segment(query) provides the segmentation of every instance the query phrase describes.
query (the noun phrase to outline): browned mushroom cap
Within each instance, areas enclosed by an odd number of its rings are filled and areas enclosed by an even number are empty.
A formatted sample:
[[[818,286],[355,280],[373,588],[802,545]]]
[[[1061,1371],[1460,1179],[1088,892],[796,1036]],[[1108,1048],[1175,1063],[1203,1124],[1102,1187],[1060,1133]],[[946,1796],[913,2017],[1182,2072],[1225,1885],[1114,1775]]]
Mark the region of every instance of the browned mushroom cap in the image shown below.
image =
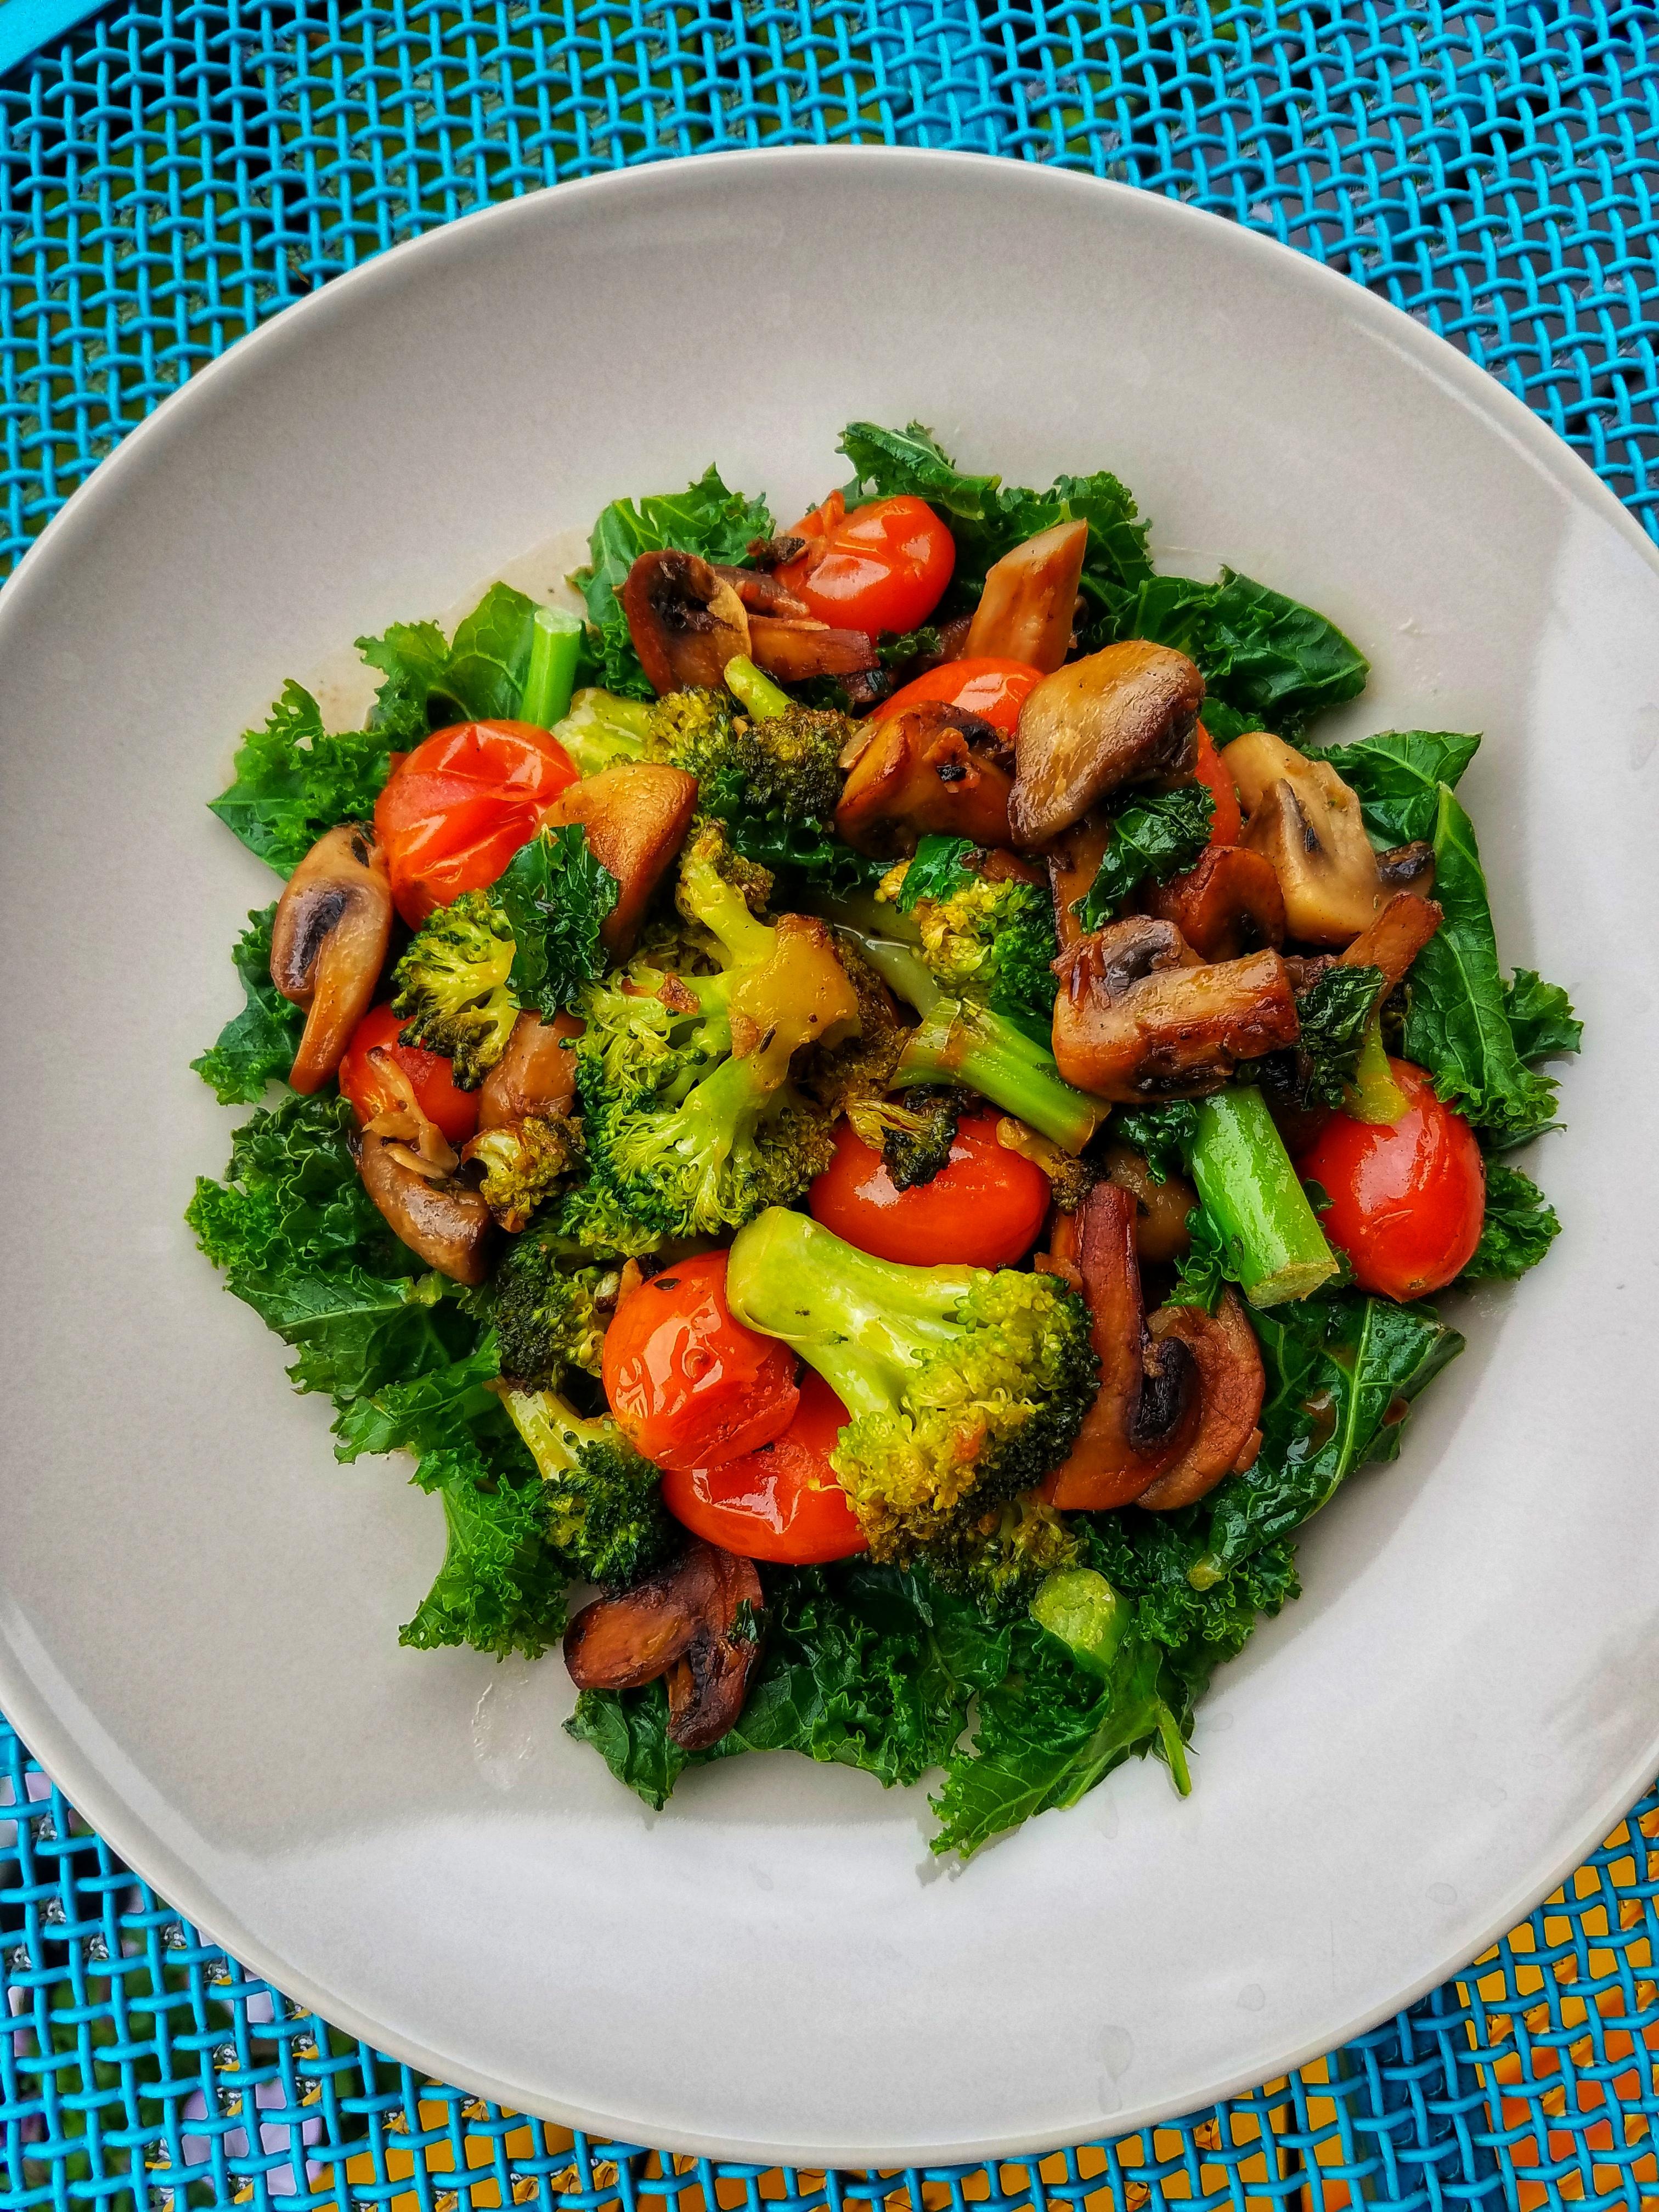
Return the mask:
[[[873,641],[865,632],[832,628],[811,620],[785,619],[757,614],[750,621],[750,658],[765,672],[781,683],[799,682],[818,677],[844,677],[876,668],[880,659]]]
[[[478,1093],[478,1127],[481,1131],[508,1127],[530,1115],[544,1117],[570,1112],[575,1096],[575,1056],[572,1047],[585,1028],[580,1018],[562,1011],[549,1023],[532,1012],[520,1013],[505,1052],[488,1073]]]
[[[839,836],[856,849],[879,858],[903,858],[914,853],[921,835],[935,831],[959,835],[981,846],[1009,846],[1010,776],[999,760],[998,733],[988,726],[941,702],[927,702],[884,720],[852,765],[835,818]]]
[[[1192,1306],[1166,1306],[1152,1316],[1150,1325],[1154,1338],[1165,1343],[1179,1339],[1188,1346],[1196,1364],[1200,1410],[1196,1431],[1179,1458],[1135,1501],[1145,1509],[1167,1512],[1196,1502],[1231,1471],[1243,1471],[1254,1463],[1262,1438],[1258,1423],[1265,1393],[1265,1374],[1257,1340],[1239,1297],[1228,1287],[1213,1317]]]
[[[646,675],[659,695],[689,687],[719,688],[727,662],[750,651],[747,612],[734,589],[698,556],[672,550],[641,554],[634,562],[619,595],[633,644]]]
[[[750,1668],[759,1647],[755,1630],[763,1597],[753,1564],[695,1539],[669,1567],[624,1593],[596,1601],[576,1613],[567,1628],[562,1646],[568,1669],[578,1689],[632,1687],[667,1674],[671,1735],[684,1749],[705,1749],[729,1730],[741,1711]]]
[[[1078,591],[1088,538],[1087,521],[1079,520],[1055,525],[1020,544],[990,568],[968,633],[963,657],[1009,657],[1049,673],[1061,667],[1069,652]]]
[[[1138,1257],[1142,1263],[1174,1264],[1187,1255],[1192,1243],[1187,1219],[1198,1204],[1197,1193],[1185,1178],[1171,1171],[1161,1182],[1154,1178],[1145,1158],[1128,1146],[1113,1141],[1105,1146],[1102,1157],[1107,1176],[1135,1199],[1135,1241]]]
[[[650,896],[683,844],[697,803],[697,779],[681,769],[651,762],[616,765],[567,787],[556,796],[543,817],[544,826],[583,823],[592,853],[618,882],[618,898],[601,929],[602,943],[613,961],[627,957]]]
[[[1151,913],[1174,923],[1189,945],[1206,961],[1227,961],[1263,947],[1281,948],[1285,938],[1285,909],[1274,868],[1261,854],[1237,846],[1209,847],[1193,869],[1153,887],[1148,902]]]
[[[412,1164],[409,1146],[371,1124],[358,1138],[358,1166],[366,1190],[397,1237],[430,1267],[457,1282],[470,1285],[483,1284],[488,1274],[487,1246],[492,1225],[491,1212],[480,1192],[447,1177],[428,1175]]]
[[[1109,1510],[1137,1498],[1175,1459],[1192,1426],[1194,1368],[1185,1345],[1155,1343],[1148,1334],[1134,1243],[1136,1205],[1130,1192],[1109,1181],[1096,1184],[1074,1213],[1056,1222],[1050,1267],[1081,1291],[1091,1310],[1092,1345],[1100,1360],[1100,1387],[1069,1457],[1042,1485],[1043,1498],[1060,1510]]]
[[[1061,980],[1054,1012],[1053,1046],[1060,1072],[1072,1085],[1116,1103],[1206,1094],[1230,1079],[1237,1063],[1295,1042],[1300,1030],[1295,1000],[1284,960],[1272,950],[1233,961],[1199,964],[1172,923],[1148,916],[1131,916],[1087,938],[1054,964]]]
[[[1057,670],[1033,689],[1020,710],[1016,738],[1018,773],[1009,812],[1016,844],[1024,847],[1045,844],[1079,821],[1099,799],[1121,787],[1155,775],[1190,769],[1196,754],[1196,723],[1205,687],[1194,662],[1170,648],[1139,640],[1120,642]]]
[[[272,925],[270,971],[274,985],[287,1000],[308,1010],[307,1024],[289,1080],[295,1091],[312,1094],[337,1071],[354,1030],[369,1006],[389,944],[392,907],[386,861],[368,826],[347,823],[325,833],[295,868],[279,900]]]
[[[1336,964],[1374,966],[1382,971],[1385,992],[1396,988],[1419,953],[1437,932],[1443,919],[1443,909],[1436,902],[1404,890],[1392,896],[1375,919],[1340,955]]]

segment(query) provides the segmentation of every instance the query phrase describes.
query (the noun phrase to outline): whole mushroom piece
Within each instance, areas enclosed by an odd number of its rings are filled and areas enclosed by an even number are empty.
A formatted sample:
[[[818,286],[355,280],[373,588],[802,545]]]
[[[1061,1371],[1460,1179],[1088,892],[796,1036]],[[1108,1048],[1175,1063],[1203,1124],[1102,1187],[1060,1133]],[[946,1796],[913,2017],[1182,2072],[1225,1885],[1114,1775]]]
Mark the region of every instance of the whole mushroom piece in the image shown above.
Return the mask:
[[[939,832],[960,836],[983,848],[1011,845],[1009,806],[1012,787],[1000,734],[982,720],[943,703],[929,702],[882,720],[853,760],[836,814],[836,832],[853,848],[884,860],[908,857],[923,834]]]
[[[1117,643],[1060,667],[1033,689],[1021,708],[1016,737],[1017,774],[1008,810],[1014,842],[1024,848],[1045,845],[1076,823],[1097,803],[1125,785],[1191,769],[1196,757],[1198,715],[1204,695],[1203,678],[1187,655],[1144,640]]]
[[[385,857],[368,826],[348,822],[325,833],[296,866],[279,900],[272,925],[270,971],[273,984],[286,1000],[307,1010],[306,1026],[289,1079],[294,1090],[312,1094],[337,1071],[353,1032],[371,1004],[390,941],[393,905]]]
[[[633,644],[648,681],[659,696],[682,688],[719,688],[728,661],[750,653],[748,613],[735,588],[701,556],[672,549],[644,553],[635,559],[619,595]]]
[[[758,1624],[763,1594],[753,1563],[693,1538],[672,1565],[627,1591],[592,1601],[572,1618],[562,1642],[567,1669],[578,1689],[633,1687],[666,1676],[671,1739],[687,1751],[708,1748],[733,1727],[741,1711],[750,1668],[759,1649]]]

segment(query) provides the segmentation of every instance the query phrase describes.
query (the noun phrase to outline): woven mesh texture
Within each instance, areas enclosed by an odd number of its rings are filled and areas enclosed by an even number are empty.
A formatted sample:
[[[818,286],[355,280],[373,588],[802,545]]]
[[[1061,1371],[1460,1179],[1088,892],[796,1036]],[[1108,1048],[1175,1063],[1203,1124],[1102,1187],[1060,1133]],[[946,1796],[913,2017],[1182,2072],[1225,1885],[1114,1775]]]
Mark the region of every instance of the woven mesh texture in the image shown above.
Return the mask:
[[[1105,5],[1093,0],[397,0],[371,7],[316,0],[146,0],[107,9],[0,82],[0,565],[9,568],[67,495],[159,398],[258,321],[367,256],[494,199],[620,165],[728,147],[869,141],[972,149],[1073,167],[1190,200],[1312,252],[1446,335],[1541,412],[1659,536],[1655,165],[1659,140],[1659,20],[1642,6]],[[1300,2075],[1148,2135],[1026,2165],[875,2177],[723,2167],[566,2136],[427,2081],[290,2007],[184,1925],[82,1826],[0,1722],[0,2206],[419,2205],[423,2212],[476,2212],[515,2202],[574,2211],[843,2207],[1248,2205],[1659,2205],[1651,2129],[1659,2113],[1659,1795],[1650,1796],[1566,1888],[1462,1978]]]

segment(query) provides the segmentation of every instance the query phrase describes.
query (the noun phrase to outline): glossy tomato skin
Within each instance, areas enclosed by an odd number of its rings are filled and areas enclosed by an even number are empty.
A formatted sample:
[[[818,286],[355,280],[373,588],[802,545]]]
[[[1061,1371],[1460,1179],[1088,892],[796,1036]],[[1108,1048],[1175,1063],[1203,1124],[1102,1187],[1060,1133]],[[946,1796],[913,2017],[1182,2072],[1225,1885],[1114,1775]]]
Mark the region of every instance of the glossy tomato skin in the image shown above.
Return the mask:
[[[912,1265],[966,1264],[991,1267],[1014,1264],[1031,1249],[1041,1231],[1051,1200],[1048,1179],[1032,1162],[1000,1145],[994,1115],[965,1116],[960,1122],[948,1164],[927,1183],[902,1192],[895,1186],[879,1152],[865,1145],[846,1121],[836,1127],[833,1162],[810,1188],[809,1204],[813,1218],[854,1247],[878,1257]]]
[[[410,1082],[421,1108],[453,1146],[463,1146],[477,1131],[479,1094],[459,1089],[453,1081],[451,1060],[425,1049],[401,1045],[397,1042],[401,1023],[388,1004],[372,1007],[354,1032],[337,1073],[340,1091],[352,1106],[360,1126],[399,1103],[368,1056],[375,1048],[388,1050]]]
[[[434,733],[398,763],[376,802],[374,821],[377,837],[386,854],[394,902],[405,921],[416,928],[434,909],[495,881],[516,851],[536,834],[546,807],[578,774],[569,755],[547,732],[526,724],[501,721],[455,725]]]
[[[662,1468],[694,1469],[714,1467],[773,1442],[790,1425],[799,1403],[795,1354],[780,1341],[750,1330],[732,1317],[726,1299],[726,1253],[720,1251],[671,1263],[620,1300],[605,1340],[602,1382],[613,1415],[636,1449]]]
[[[1391,1074],[1407,1101],[1407,1111],[1394,1124],[1364,1123],[1340,1112],[1333,1115],[1296,1164],[1302,1177],[1319,1182],[1331,1200],[1321,1223],[1330,1243],[1347,1255],[1359,1288],[1401,1300],[1432,1294],[1452,1280],[1472,1257],[1481,1231],[1486,1176],[1480,1150],[1466,1121],[1437,1097],[1425,1072],[1403,1060],[1389,1059]]]
[[[838,494],[787,533],[808,538],[807,550],[776,572],[780,581],[805,603],[813,616],[835,628],[861,630],[869,635],[910,630],[926,620],[941,599],[954,570],[955,546],[949,530],[924,501],[910,495],[894,496],[847,511]]]
[[[1201,723],[1199,727],[1198,753],[1193,770],[1198,781],[1209,789],[1215,805],[1209,842],[1212,846],[1234,845],[1239,842],[1243,822],[1242,809],[1234,780],[1225,767],[1224,758]]]
[[[945,662],[911,681],[876,709],[874,719],[882,720],[926,702],[939,702],[973,714],[1012,737],[1016,730],[1020,708],[1035,686],[1042,680],[1042,672],[1030,665],[1007,659],[983,657]]]
[[[717,1467],[665,1472],[661,1492],[667,1510],[696,1534],[738,1556],[794,1565],[823,1564],[867,1550],[867,1540],[827,1457],[848,1418],[845,1407],[823,1378],[809,1368],[802,1376],[799,1408],[788,1427],[774,1443]]]

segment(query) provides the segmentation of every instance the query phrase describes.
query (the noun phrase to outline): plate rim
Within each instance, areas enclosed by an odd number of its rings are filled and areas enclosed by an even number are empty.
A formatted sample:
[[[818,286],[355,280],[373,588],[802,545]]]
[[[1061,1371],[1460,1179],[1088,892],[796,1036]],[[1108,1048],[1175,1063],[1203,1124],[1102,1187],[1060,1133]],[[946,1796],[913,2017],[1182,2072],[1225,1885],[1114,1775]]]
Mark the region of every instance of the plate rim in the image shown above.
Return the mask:
[[[1051,166],[965,150],[856,145],[738,149],[664,158],[558,184],[477,209],[378,252],[281,310],[200,368],[120,440],[48,523],[0,590],[0,653],[35,592],[48,586],[52,562],[71,553],[77,532],[95,528],[102,501],[118,495],[157,437],[260,357],[378,283],[402,284],[406,264],[452,250],[459,233],[543,221],[550,199],[648,198],[672,171],[692,190],[714,189],[738,165],[935,171],[950,167],[1009,171],[1008,190],[1094,198],[1182,230],[1195,223],[1224,228],[1242,258],[1264,259],[1331,299],[1431,373],[1449,382],[1575,504],[1611,526],[1659,579],[1659,549],[1589,463],[1505,384],[1435,332],[1328,264],[1227,217],[1144,188]],[[265,1941],[163,1840],[70,1736],[10,1635],[0,1630],[0,1709],[52,1783],[158,1897],[273,1987],[377,2051],[514,2112],[577,2130],[594,2139],[633,2143],[639,2129],[624,2116],[572,2104],[446,2056],[329,1990]],[[1221,2073],[1176,2101],[1164,2098],[1114,2112],[1109,2130],[1080,2121],[1056,2142],[1051,2131],[987,2136],[967,2142],[846,2147],[744,2140],[649,2126],[663,2148],[753,2165],[890,2168],[1025,2159],[1089,2142],[1121,2140],[1184,2112],[1223,2102],[1302,2067],[1381,2024],[1460,1973],[1563,1884],[1637,1801],[1659,1766],[1659,1713],[1649,1744],[1572,1826],[1573,1845],[1510,1891],[1501,1906],[1409,1979],[1381,2013],[1368,2011],[1293,2047],[1269,2067]]]

